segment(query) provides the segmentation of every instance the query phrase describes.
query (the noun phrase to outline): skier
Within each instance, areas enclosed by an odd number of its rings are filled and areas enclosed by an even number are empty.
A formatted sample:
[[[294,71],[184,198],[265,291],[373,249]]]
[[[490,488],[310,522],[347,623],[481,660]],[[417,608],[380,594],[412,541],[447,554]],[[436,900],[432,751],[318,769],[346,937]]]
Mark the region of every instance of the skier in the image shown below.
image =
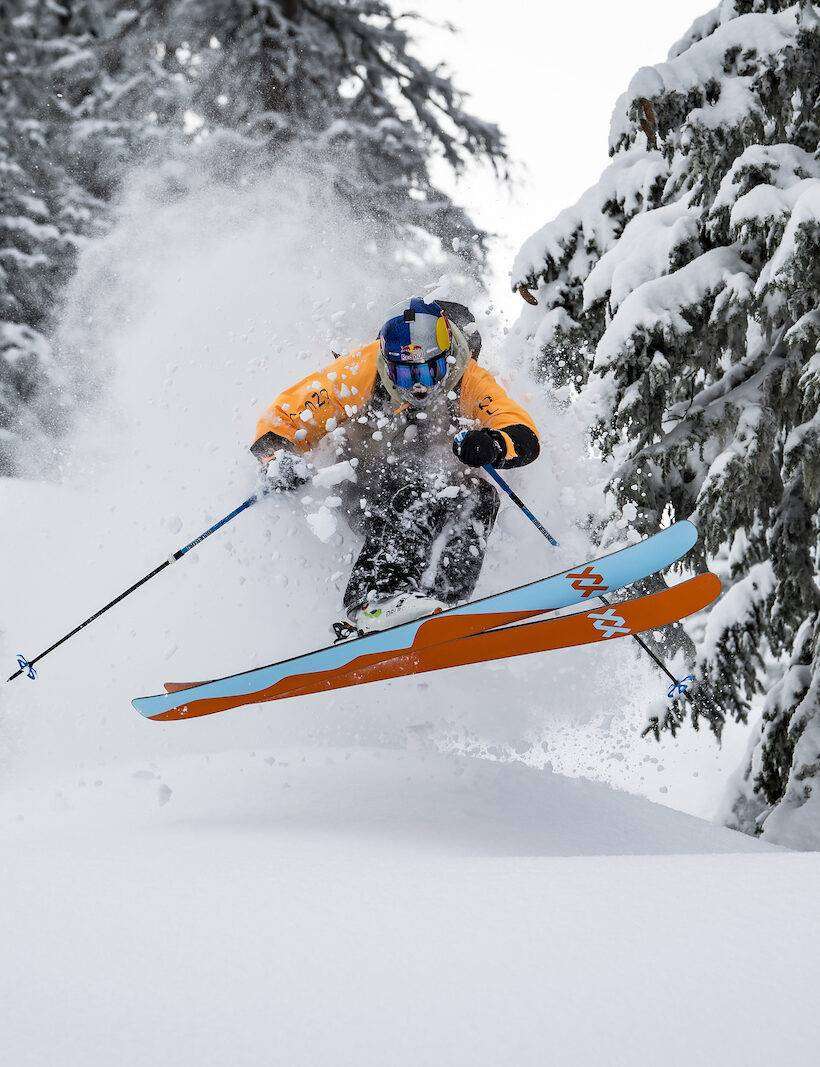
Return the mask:
[[[486,463],[498,468],[525,466],[539,456],[539,439],[534,421],[476,361],[482,342],[471,313],[462,304],[413,298],[385,322],[375,341],[345,355],[281,393],[259,420],[252,452],[263,465],[270,488],[285,492],[305,484],[312,472],[304,457],[328,436],[335,445],[337,462],[347,461],[348,478],[336,488],[346,520],[364,542],[349,579],[343,602],[349,622],[334,626],[339,637],[388,628],[468,599],[477,582],[500,501],[494,486],[475,470]]]

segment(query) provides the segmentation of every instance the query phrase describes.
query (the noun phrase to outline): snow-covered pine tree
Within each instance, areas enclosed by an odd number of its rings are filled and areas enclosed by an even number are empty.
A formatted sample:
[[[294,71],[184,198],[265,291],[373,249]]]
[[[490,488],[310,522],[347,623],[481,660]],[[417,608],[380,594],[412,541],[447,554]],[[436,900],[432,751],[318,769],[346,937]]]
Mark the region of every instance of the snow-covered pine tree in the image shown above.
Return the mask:
[[[0,473],[13,473],[16,441],[43,429],[54,433],[62,427],[71,404],[70,377],[59,366],[49,338],[65,286],[73,271],[78,245],[104,225],[105,203],[115,190],[123,168],[134,161],[157,136],[163,103],[173,97],[175,114],[181,111],[179,82],[173,70],[164,70],[153,53],[156,18],[150,6],[142,12],[105,0],[63,0],[46,4],[36,0],[0,0]]]
[[[698,669],[720,704],[690,704],[694,725],[704,716],[719,737],[726,715],[745,721],[754,695],[763,694],[763,713],[729,818],[731,825],[780,840],[813,823],[803,839],[820,847],[820,789],[811,794],[820,770],[820,595],[817,581],[820,490],[820,163],[818,156],[818,106],[820,102],[820,23],[813,4],[757,0],[724,0],[673,46],[667,62],[641,69],[615,107],[610,134],[610,163],[597,185],[525,243],[514,266],[513,284],[537,304],[525,310],[521,325],[534,339],[539,370],[550,383],[582,391],[595,405],[591,437],[612,462],[608,511],[610,521],[625,512],[644,535],[669,516],[693,518],[701,532],[703,550],[727,580],[724,598],[709,616],[699,646]],[[680,727],[686,710],[676,707],[650,725],[655,733]]]
[[[472,116],[445,71],[413,56],[411,24],[381,0],[244,0],[229,4],[211,0],[144,0],[127,6],[106,0],[0,0],[0,473],[12,472],[15,441],[38,428],[58,429],[72,398],[47,339],[80,242],[105,224],[106,205],[133,163],[174,158],[171,166],[156,171],[163,194],[185,191],[185,147],[195,141],[216,180],[232,180],[252,160],[260,172],[296,146],[300,166],[310,165],[364,214],[386,219],[400,232],[414,230],[459,247],[466,260],[481,264],[485,238],[459,206],[432,182],[429,163],[438,153],[458,170],[468,158],[482,158],[500,167],[506,158],[499,129]]]
[[[53,12],[44,23],[39,16],[46,5],[20,2],[0,4],[0,474],[14,471],[12,455],[16,440],[44,425],[52,429],[61,421],[60,379],[47,335],[52,312],[73,265],[77,237],[87,229],[92,211],[90,199],[68,175],[53,136],[52,108],[59,110],[63,103],[48,90],[48,68],[80,62],[75,40],[61,40]]]
[[[443,66],[422,61],[413,54],[412,17],[398,14],[387,0],[247,0],[229,5],[215,0],[177,0],[169,20],[190,54],[192,93],[190,109],[204,120],[203,133],[229,128],[249,140],[260,160],[267,161],[298,145],[300,165],[311,165],[364,215],[387,220],[401,232],[414,227],[461,249],[467,257],[483,258],[483,236],[464,210],[432,182],[429,163],[438,154],[458,171],[468,159],[482,159],[503,167],[506,153],[498,127],[472,116]]]

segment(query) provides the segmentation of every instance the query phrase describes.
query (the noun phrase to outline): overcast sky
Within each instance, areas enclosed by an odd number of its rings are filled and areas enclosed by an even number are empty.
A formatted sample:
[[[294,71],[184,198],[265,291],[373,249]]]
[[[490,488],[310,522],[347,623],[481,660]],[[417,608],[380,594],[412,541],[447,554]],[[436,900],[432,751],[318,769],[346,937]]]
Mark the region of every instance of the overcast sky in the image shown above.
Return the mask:
[[[488,175],[473,174],[458,183],[456,194],[483,227],[500,235],[494,254],[494,266],[499,279],[496,289],[509,309],[516,311],[518,298],[505,298],[512,258],[525,237],[572,202],[595,181],[607,162],[607,134],[614,102],[638,68],[665,60],[670,47],[710,5],[708,0],[582,0],[576,3],[516,0],[397,0],[395,6],[414,10],[435,21],[456,23],[460,31],[453,36],[426,28],[421,35],[428,58],[443,57],[459,86],[470,94],[470,108],[482,118],[495,120],[507,134],[510,151],[519,166],[517,189],[511,197]]]

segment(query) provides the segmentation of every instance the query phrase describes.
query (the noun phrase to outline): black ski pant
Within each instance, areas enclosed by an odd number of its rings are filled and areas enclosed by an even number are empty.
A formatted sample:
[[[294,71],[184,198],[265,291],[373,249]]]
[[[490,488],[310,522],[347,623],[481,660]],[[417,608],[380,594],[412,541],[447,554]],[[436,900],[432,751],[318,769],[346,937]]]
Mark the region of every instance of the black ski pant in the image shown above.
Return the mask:
[[[364,543],[351,574],[344,598],[345,609],[352,610],[371,599],[381,600],[405,591],[417,591],[433,596],[447,604],[454,604],[469,598],[478,580],[485,555],[487,540],[494,524],[499,506],[498,494],[492,485],[479,477],[468,476],[458,488],[458,495],[447,495],[412,477],[387,481],[381,487],[380,500],[371,504],[363,526]]]

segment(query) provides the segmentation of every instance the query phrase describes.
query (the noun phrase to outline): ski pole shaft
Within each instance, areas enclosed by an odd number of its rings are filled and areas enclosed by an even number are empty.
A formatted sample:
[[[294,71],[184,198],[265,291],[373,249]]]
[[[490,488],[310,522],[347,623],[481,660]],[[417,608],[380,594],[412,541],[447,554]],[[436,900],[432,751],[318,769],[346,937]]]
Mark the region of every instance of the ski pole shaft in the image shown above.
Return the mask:
[[[632,637],[643,650],[654,662],[659,669],[676,685],[680,684],[679,681],[663,662],[643,640],[638,634],[631,634]],[[611,601],[603,595],[599,595],[599,599],[606,605],[610,605]]]
[[[552,546],[558,547],[559,543],[549,532],[504,479],[490,464],[484,464],[483,469],[513,501]]]
[[[18,655],[19,669],[6,680],[10,682],[25,672],[34,677],[33,666],[54,650],[66,642],[105,613],[178,560],[222,527],[256,503],[262,494],[254,494],[228,513],[189,543],[178,549],[169,557],[101,608],[32,659],[28,660]]]
[[[558,542],[553,538],[532,512],[491,465],[487,464],[483,468],[513,501],[549,542],[552,546],[558,546]],[[662,672],[671,680],[675,687],[685,686],[685,682],[680,682],[664,663],[638,635],[632,634],[631,636]],[[612,603],[604,596],[599,594],[598,599],[608,606]],[[686,692],[684,687],[682,693]]]

